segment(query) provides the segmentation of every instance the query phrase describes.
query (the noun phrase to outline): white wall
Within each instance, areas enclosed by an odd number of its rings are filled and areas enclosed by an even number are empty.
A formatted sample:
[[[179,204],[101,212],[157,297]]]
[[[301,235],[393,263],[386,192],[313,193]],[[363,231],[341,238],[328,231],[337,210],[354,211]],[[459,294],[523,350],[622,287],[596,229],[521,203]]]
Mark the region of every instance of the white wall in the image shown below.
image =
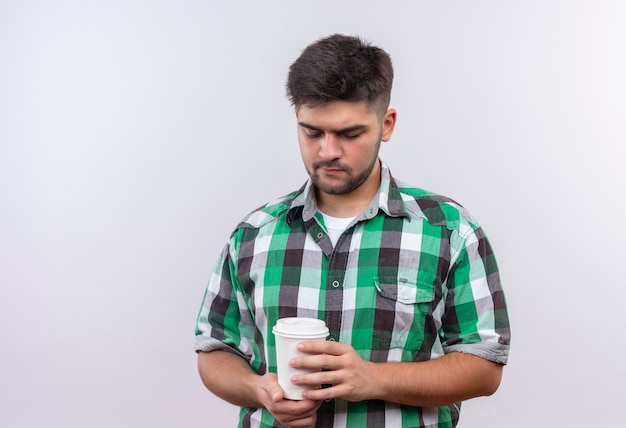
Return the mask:
[[[465,403],[460,427],[609,426],[618,418],[626,375],[623,362],[625,332],[621,303],[626,297],[624,275],[624,174],[622,148],[626,140],[626,7],[624,1],[454,1],[440,2],[318,1],[314,2],[94,1],[0,0],[0,427],[128,427],[235,426],[236,409],[207,393],[197,377],[193,349],[194,321],[212,264],[231,229],[247,211],[300,185],[306,179],[298,154],[294,120],[283,89],[288,66],[308,43],[335,32],[363,35],[392,54],[397,73],[393,103],[400,115],[393,141],[383,146],[382,155],[398,178],[458,199],[483,223],[497,252],[511,313],[513,340],[510,362],[497,395]]]

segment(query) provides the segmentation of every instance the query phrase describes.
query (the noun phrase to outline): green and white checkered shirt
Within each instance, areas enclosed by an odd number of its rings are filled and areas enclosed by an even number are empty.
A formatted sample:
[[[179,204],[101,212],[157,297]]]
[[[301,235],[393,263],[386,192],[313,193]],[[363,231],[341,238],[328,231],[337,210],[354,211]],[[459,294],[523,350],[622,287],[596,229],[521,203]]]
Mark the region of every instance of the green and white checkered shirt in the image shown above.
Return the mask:
[[[392,177],[387,166],[383,164],[380,190],[367,209],[357,217],[339,239],[334,248],[327,234],[321,213],[317,210],[311,181],[297,191],[255,210],[239,224],[226,245],[211,276],[196,324],[196,351],[227,350],[240,355],[260,374],[276,371],[275,343],[271,330],[278,318],[296,316],[322,318],[330,329],[330,339],[349,344],[365,359],[376,362],[427,361],[455,351],[473,354],[503,364],[507,362],[510,336],[508,316],[496,262],[490,245],[482,229],[460,205],[447,198],[401,184]],[[318,427],[454,427],[458,419],[461,403],[435,408],[419,408],[381,401],[349,402],[338,399],[322,404],[318,414]],[[242,408],[240,427],[275,427],[280,426],[266,409]]]

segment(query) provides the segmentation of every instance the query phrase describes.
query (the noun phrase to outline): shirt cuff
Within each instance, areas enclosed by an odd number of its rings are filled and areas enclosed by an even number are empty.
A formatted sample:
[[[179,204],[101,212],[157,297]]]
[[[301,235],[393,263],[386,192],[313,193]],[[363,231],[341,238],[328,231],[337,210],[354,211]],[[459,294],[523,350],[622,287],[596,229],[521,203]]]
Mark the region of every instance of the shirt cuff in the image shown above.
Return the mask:
[[[245,355],[239,350],[228,345],[214,338],[200,335],[197,335],[195,341],[195,349],[196,353],[201,352],[223,351],[230,352],[239,356],[249,362],[251,357]]]
[[[456,352],[471,354],[496,363],[506,365],[508,361],[509,349],[509,345],[490,342],[479,342],[481,343],[465,344],[458,344],[449,346],[445,348],[445,353]]]

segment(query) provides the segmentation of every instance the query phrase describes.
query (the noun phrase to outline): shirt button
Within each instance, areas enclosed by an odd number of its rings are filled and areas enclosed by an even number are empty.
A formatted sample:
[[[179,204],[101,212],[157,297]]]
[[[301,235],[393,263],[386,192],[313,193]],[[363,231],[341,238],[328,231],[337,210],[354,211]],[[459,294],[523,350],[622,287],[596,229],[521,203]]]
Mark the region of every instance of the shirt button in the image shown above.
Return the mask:
[[[331,337],[327,340],[335,342],[337,340],[335,338],[331,336]]]
[[[336,280],[332,282],[332,286],[335,288],[339,287],[340,284],[339,281]]]
[[[321,239],[323,236],[323,232],[322,234],[321,232],[317,234],[317,239]]]

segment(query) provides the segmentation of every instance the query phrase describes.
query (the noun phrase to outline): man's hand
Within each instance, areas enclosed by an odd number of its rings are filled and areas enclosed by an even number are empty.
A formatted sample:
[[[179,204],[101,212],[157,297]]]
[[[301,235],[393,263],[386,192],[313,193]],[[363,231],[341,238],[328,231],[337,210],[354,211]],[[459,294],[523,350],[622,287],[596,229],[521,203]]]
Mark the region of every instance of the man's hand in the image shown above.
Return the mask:
[[[260,378],[257,385],[257,395],[263,406],[282,424],[289,427],[314,427],[317,419],[317,411],[322,402],[307,399],[299,401],[290,400],[284,398],[284,392],[278,383],[276,374],[272,373],[267,373]]]
[[[298,350],[305,353],[316,354],[310,356],[293,358],[290,362],[291,366],[295,368],[308,369],[316,371],[315,373],[295,376],[291,379],[292,383],[302,385],[310,385],[315,387],[321,384],[331,384],[328,388],[308,390],[303,392],[304,397],[314,400],[321,400],[340,397],[349,401],[360,401],[372,398],[376,394],[372,389],[376,384],[374,377],[376,370],[375,364],[361,358],[351,346],[331,341],[307,341],[299,344]]]
[[[276,374],[270,373],[260,376],[253,371],[246,360],[235,354],[223,351],[214,351],[212,352],[201,352],[198,356],[198,366],[201,377],[207,388],[217,395],[233,404],[243,407],[266,408],[282,424],[289,427],[314,427],[317,417],[316,412],[322,402],[309,400],[295,401],[284,399],[284,392],[278,383]]]

